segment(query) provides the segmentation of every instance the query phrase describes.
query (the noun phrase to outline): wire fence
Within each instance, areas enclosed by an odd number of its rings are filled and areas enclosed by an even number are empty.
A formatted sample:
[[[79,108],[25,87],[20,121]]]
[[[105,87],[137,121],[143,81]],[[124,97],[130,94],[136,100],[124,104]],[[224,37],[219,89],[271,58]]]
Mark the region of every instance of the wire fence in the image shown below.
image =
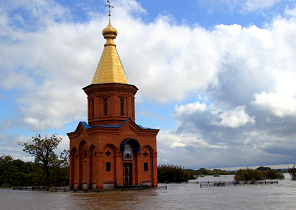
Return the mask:
[[[278,184],[278,180],[262,180],[260,181],[227,181],[213,182],[207,181],[209,182],[197,182],[197,184],[200,184],[200,188],[207,187],[219,187],[232,186],[249,185],[253,185],[274,184]]]

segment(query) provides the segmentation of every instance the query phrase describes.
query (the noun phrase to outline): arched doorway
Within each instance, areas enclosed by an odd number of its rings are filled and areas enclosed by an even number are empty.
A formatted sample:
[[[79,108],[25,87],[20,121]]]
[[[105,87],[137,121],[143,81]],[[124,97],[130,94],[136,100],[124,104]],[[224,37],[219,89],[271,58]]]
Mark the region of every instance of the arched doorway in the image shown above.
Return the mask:
[[[121,147],[120,148],[122,152],[123,156],[122,155],[123,163],[123,185],[133,185],[135,182],[135,178],[137,175],[136,170],[137,172],[137,153],[141,151],[141,149],[140,145],[138,141],[134,139],[126,139],[121,143]]]

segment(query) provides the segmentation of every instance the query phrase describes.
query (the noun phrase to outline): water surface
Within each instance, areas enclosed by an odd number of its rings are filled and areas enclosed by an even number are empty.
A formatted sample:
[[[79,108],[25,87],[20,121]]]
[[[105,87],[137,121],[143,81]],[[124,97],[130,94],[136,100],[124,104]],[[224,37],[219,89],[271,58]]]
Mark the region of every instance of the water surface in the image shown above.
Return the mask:
[[[73,210],[78,209],[137,209],[145,210],[158,209],[270,209],[296,209],[296,181],[291,181],[289,175],[286,173],[286,180],[279,180],[279,184],[267,185],[234,186],[224,187],[201,188],[196,184],[196,180],[192,180],[187,184],[168,184],[168,190],[162,190],[126,191],[119,191],[96,193],[70,193],[58,192],[54,193],[35,191],[23,191],[7,189],[0,189],[0,209],[69,209]],[[234,176],[223,176],[219,177],[203,177],[198,179],[198,181],[232,181]]]

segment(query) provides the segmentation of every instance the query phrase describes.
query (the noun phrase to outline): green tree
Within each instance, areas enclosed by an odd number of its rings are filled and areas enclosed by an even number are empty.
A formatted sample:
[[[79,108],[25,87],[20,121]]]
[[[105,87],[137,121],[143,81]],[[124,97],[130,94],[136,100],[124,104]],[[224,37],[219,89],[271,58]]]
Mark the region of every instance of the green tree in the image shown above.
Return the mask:
[[[61,185],[59,186],[65,186],[69,185],[69,150],[64,150],[60,155],[60,163],[54,170],[53,169],[51,174],[52,180],[52,184],[55,186]]]
[[[271,170],[273,169],[264,171],[264,177],[267,179],[284,179],[284,175],[282,171],[280,170]]]
[[[208,170],[204,168],[200,168],[199,171],[204,175],[209,175],[209,170]]]
[[[175,183],[186,182],[190,179],[195,179],[188,171],[184,169],[180,166],[178,166],[162,164],[163,165],[158,166],[158,182],[161,183],[165,183],[163,182],[170,183]]]
[[[59,158],[59,157],[54,151],[62,140],[62,138],[57,136],[55,134],[50,137],[45,136],[43,139],[40,134],[39,134],[34,137],[32,137],[32,142],[27,142],[25,143],[19,142],[19,146],[20,145],[24,147],[23,151],[30,154],[35,157],[35,163],[37,168],[39,165],[40,170],[40,174],[35,177],[37,183],[41,181],[41,182],[47,186],[50,184],[50,175],[53,170],[54,169],[60,165],[65,163],[65,158]],[[63,156],[61,153],[61,157]]]
[[[257,170],[257,169],[255,170],[247,168],[248,169],[241,169],[237,171],[235,177],[233,178],[237,181],[252,181],[268,179],[284,179],[284,176],[282,172],[278,170]]]
[[[237,181],[253,181],[260,180],[264,179],[264,176],[262,171],[250,169],[248,168],[246,169],[241,169],[237,171],[235,177],[233,178]]]
[[[203,175],[199,170],[187,169],[184,170],[188,171],[192,176],[196,176]]]
[[[30,162],[25,162],[21,160],[17,159],[17,160],[13,159],[10,155],[2,155],[4,156],[0,156],[0,186],[22,186],[31,185],[32,177],[32,167],[34,165]]]
[[[293,167],[288,169],[288,173],[290,174],[292,180],[296,180],[296,168],[294,163]]]

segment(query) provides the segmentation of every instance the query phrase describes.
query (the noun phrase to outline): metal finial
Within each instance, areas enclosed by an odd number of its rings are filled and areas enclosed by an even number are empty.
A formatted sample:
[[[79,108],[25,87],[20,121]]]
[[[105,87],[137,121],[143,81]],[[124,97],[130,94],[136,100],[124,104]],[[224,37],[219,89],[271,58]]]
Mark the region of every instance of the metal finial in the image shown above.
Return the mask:
[[[111,4],[109,0],[107,0],[108,4],[109,5],[104,5],[108,7],[109,7],[109,16],[111,16],[111,8],[114,8],[114,6],[111,6]]]

